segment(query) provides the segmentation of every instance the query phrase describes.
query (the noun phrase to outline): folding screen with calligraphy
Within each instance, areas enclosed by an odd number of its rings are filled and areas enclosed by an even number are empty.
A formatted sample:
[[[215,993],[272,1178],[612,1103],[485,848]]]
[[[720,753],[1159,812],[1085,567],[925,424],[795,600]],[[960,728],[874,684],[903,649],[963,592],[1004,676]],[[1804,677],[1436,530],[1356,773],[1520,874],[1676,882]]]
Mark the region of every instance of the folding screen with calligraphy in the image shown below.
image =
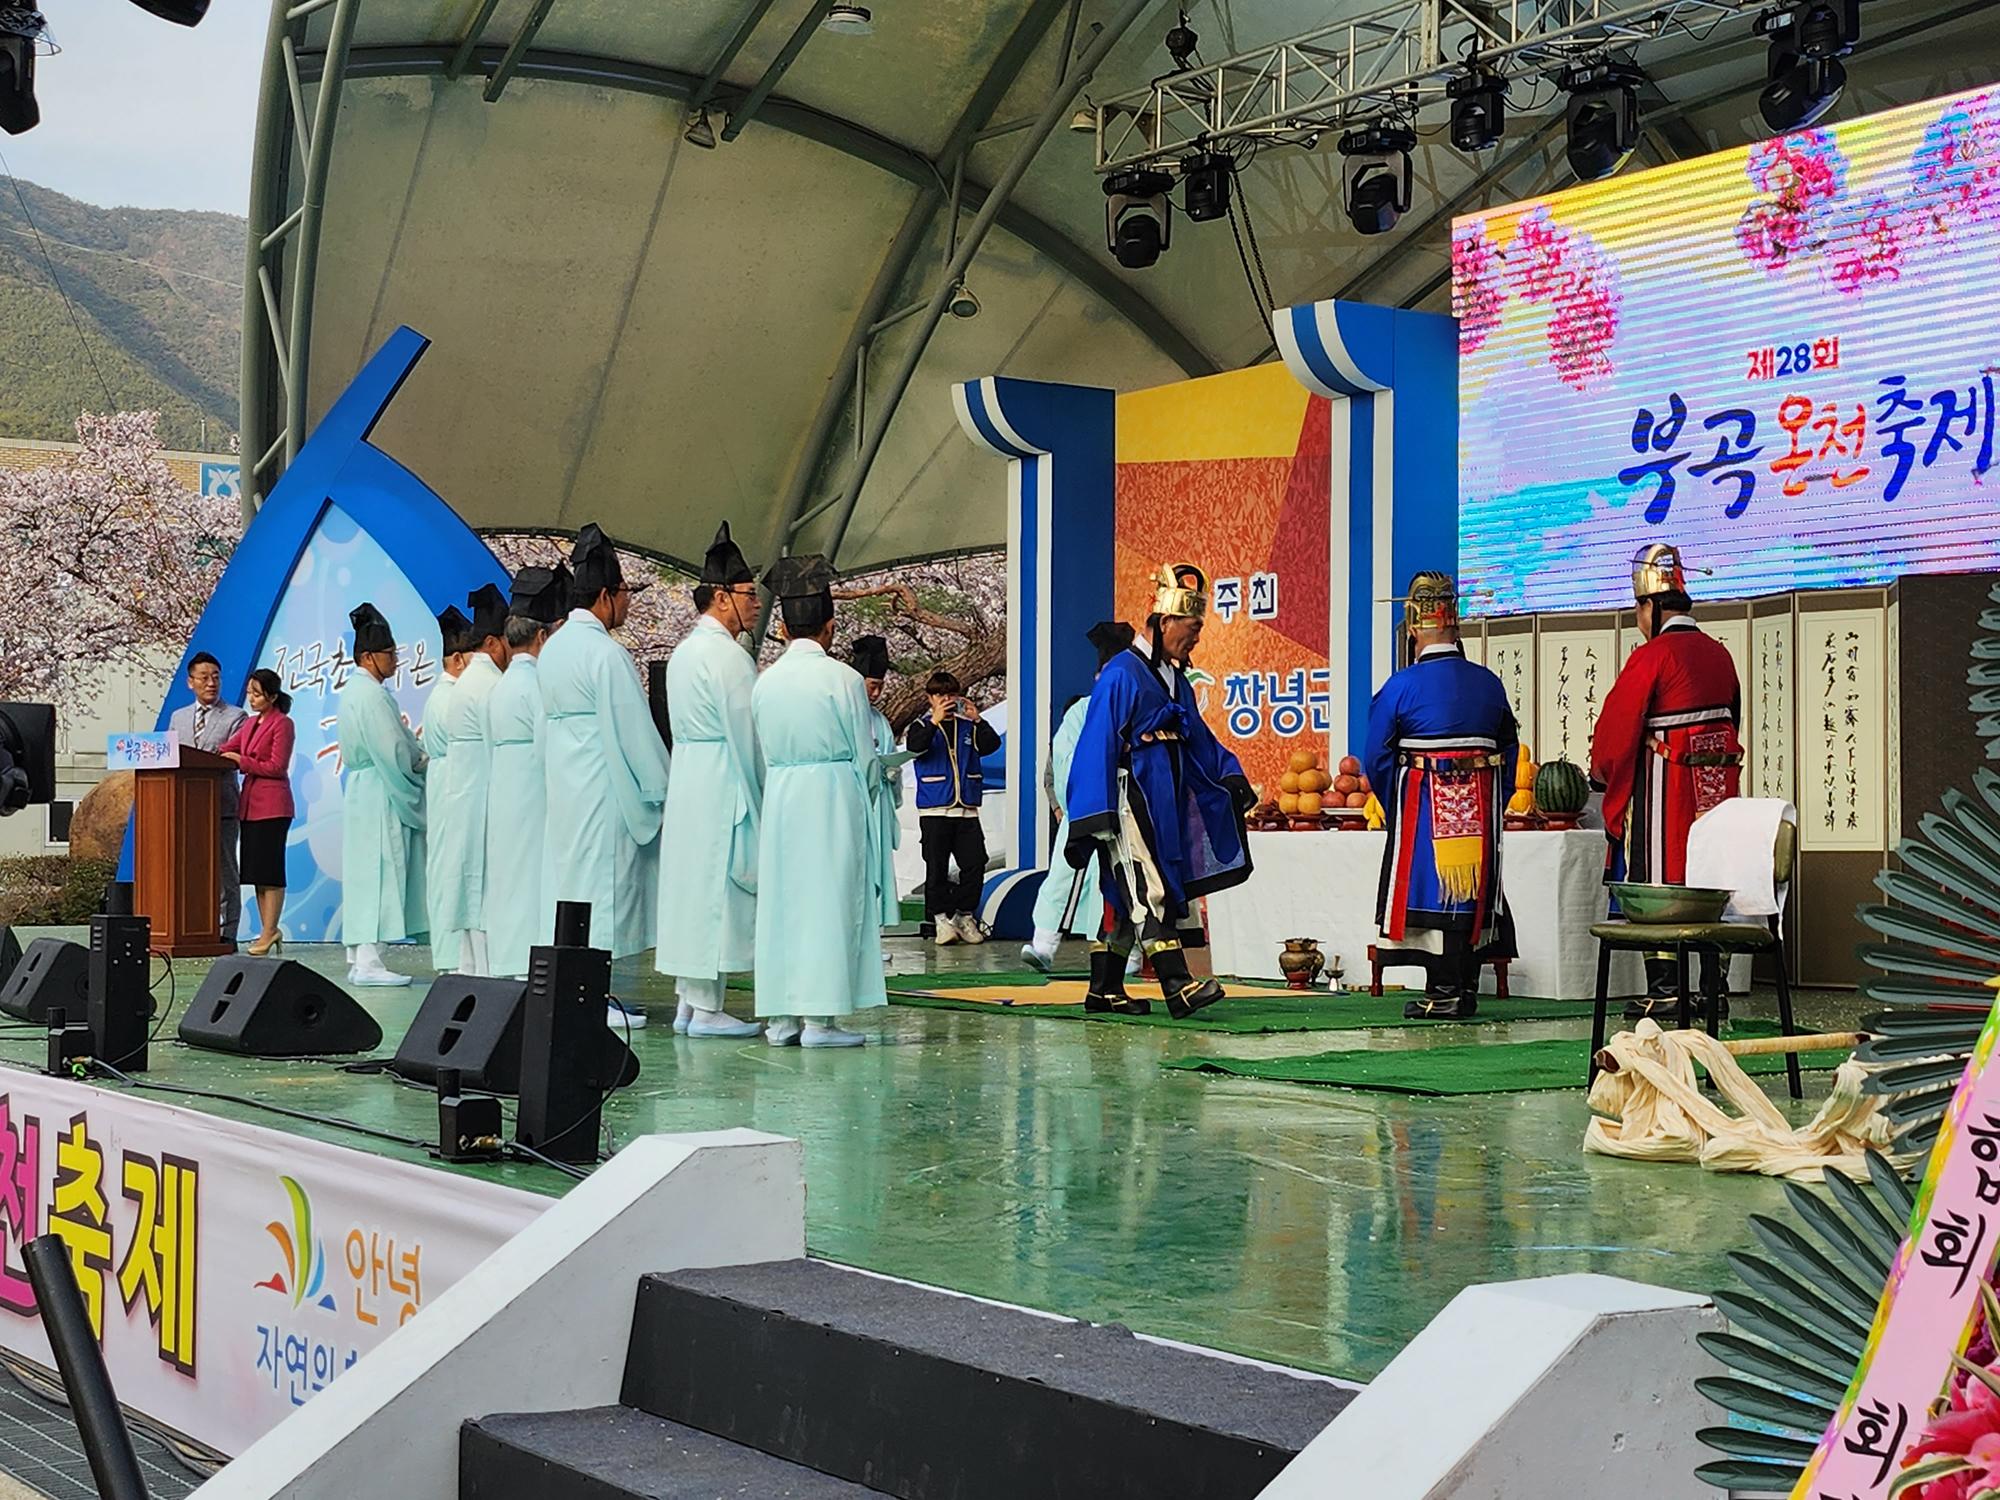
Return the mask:
[[[1887,690],[1884,611],[1878,608],[1812,612],[1800,615],[1797,672],[1799,715],[1798,767],[1801,846],[1807,850],[1881,850],[1885,844]]]

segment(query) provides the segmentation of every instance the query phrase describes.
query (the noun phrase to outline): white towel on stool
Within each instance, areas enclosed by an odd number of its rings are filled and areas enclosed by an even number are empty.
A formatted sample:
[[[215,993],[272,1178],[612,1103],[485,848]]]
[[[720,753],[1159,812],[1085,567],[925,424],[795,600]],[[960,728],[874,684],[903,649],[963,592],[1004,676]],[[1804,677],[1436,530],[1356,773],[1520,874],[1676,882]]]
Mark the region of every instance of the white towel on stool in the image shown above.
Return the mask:
[[[1783,799],[1737,797],[1724,801],[1692,823],[1686,863],[1686,885],[1734,891],[1724,917],[1733,920],[1762,920],[1781,911],[1786,892],[1774,882],[1774,847],[1780,822],[1798,823],[1796,807]]]

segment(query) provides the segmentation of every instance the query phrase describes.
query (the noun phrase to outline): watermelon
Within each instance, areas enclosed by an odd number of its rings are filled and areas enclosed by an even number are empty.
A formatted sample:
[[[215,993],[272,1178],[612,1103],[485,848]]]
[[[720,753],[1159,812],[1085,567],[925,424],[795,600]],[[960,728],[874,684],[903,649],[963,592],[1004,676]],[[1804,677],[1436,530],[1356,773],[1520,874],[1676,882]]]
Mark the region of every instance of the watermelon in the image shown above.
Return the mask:
[[[1544,763],[1536,773],[1533,788],[1534,805],[1542,813],[1557,816],[1573,816],[1583,811],[1588,802],[1589,788],[1585,774],[1572,763],[1562,759]]]

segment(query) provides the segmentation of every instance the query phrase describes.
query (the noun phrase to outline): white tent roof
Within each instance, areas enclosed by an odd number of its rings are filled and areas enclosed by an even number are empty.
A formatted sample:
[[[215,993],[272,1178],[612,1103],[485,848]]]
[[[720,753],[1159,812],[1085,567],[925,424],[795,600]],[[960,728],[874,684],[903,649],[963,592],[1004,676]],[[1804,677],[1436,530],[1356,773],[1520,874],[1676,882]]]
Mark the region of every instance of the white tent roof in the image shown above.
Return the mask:
[[[773,555],[788,520],[841,493],[856,444],[850,344],[914,208],[917,251],[876,305],[891,310],[927,296],[946,257],[949,197],[953,132],[1032,116],[1057,87],[1072,0],[874,0],[874,35],[846,37],[811,27],[812,0],[335,0],[290,23],[279,0],[253,194],[253,239],[283,226],[313,177],[296,137],[281,38],[294,34],[303,108],[311,118],[336,21],[352,23],[312,262],[309,360],[297,377],[309,426],[388,332],[407,322],[435,341],[376,436],[481,528],[567,529],[594,518],[622,540],[671,559],[697,560],[718,519],[729,516],[755,561]],[[1044,144],[967,276],[981,313],[942,322],[894,416],[838,552],[843,569],[1003,541],[993,461],[958,435],[949,382],[995,372],[1134,389],[1270,357],[1269,332],[1227,223],[1176,223],[1173,246],[1154,269],[1127,273],[1108,255],[1089,135],[1060,131]],[[1450,213],[1522,197],[1563,180],[1560,97],[1517,87],[1509,142],[1478,160],[1454,152],[1440,127],[1419,147],[1417,206],[1394,234],[1364,240],[1344,220],[1333,143],[1265,151],[1243,176],[1270,283],[1280,305],[1338,295],[1444,309]],[[2000,60],[2000,29],[1964,0],[1871,3],[1842,116],[1990,81]],[[1726,45],[1673,36],[1648,48],[1651,152],[1669,160],[1753,135],[1765,47],[1736,16]],[[1202,0],[1189,14],[1209,56],[1281,39],[1384,0]],[[716,134],[804,20],[804,46],[737,138],[703,150],[684,140],[688,101],[746,21],[757,22],[715,86]],[[245,449],[254,457],[285,428],[286,393],[254,283],[246,322]],[[1125,35],[1089,87],[1100,100],[1172,69],[1161,40],[1175,13],[1162,5]],[[964,162],[967,204],[977,203],[1028,135],[1020,129],[975,143]],[[885,328],[866,356],[869,413],[920,319]],[[286,325],[297,311],[298,233],[263,257]],[[795,548],[826,548],[838,506],[797,530]],[[1079,0],[1078,52],[1113,0]]]

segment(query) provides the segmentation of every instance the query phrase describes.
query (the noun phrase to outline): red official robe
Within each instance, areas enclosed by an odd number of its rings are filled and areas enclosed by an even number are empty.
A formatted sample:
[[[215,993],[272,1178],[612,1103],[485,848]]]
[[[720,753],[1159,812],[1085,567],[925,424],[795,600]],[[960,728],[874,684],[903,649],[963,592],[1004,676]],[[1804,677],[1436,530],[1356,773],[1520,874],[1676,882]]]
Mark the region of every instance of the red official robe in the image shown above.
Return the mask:
[[[1740,684],[1727,648],[1695,627],[1691,617],[1679,616],[1633,653],[1605,700],[1592,738],[1591,775],[1606,788],[1602,810],[1608,838],[1607,879],[1663,883],[1684,882],[1689,828],[1702,813],[1739,793],[1743,747],[1739,738]]]

